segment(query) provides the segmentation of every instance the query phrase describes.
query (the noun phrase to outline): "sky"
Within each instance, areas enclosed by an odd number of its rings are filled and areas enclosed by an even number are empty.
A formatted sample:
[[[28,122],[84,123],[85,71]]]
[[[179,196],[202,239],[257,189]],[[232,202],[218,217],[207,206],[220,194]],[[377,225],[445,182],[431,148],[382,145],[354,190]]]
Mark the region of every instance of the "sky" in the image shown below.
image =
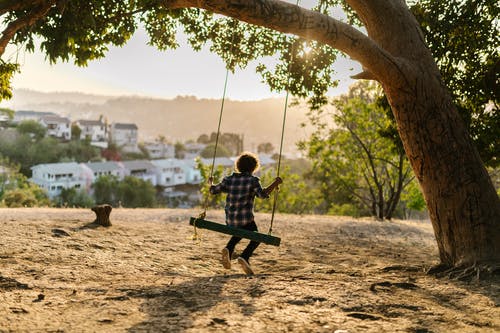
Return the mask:
[[[168,99],[178,96],[195,96],[199,98],[222,98],[226,70],[223,62],[215,55],[210,53],[206,48],[199,52],[195,52],[186,44],[181,34],[179,41],[180,47],[174,50],[160,51],[147,44],[147,37],[145,31],[139,30],[124,47],[111,47],[105,58],[93,61],[86,67],[79,67],[70,62],[50,65],[41,52],[30,53],[10,47],[6,52],[7,58],[16,59],[21,65],[21,73],[15,74],[12,84],[14,89],[22,88],[46,92],[79,92],[104,95],[134,95]],[[230,72],[226,96],[233,100],[257,100],[273,97],[283,97],[285,93],[271,92],[255,71],[256,61],[243,70],[237,70],[233,75]],[[350,84],[355,82],[348,77],[360,71],[360,65],[340,56],[336,66],[340,81],[339,86],[328,93],[333,96],[346,92]]]

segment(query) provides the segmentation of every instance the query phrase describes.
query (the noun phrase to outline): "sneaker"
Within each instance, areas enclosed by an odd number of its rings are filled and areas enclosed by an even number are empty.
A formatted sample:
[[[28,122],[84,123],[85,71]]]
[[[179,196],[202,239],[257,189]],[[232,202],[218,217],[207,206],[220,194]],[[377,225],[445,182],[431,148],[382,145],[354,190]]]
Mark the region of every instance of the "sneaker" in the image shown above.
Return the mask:
[[[248,261],[241,257],[238,257],[238,262],[243,270],[247,275],[253,275],[254,273],[249,264]]]
[[[225,247],[222,251],[222,264],[224,268],[229,269],[231,268],[230,255],[229,250],[226,248]]]

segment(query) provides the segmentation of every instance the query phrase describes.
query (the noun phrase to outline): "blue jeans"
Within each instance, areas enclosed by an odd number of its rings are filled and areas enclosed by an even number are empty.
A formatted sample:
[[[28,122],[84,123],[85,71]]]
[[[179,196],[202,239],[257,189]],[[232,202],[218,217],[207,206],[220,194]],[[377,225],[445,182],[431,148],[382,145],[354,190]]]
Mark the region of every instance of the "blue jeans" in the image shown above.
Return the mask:
[[[250,241],[250,242],[244,250],[240,256],[240,257],[244,258],[248,263],[250,257],[253,253],[255,249],[259,246],[260,242],[252,241]],[[226,247],[229,251],[230,257],[231,259],[231,256],[234,251],[236,245],[240,242],[242,238],[233,235],[227,244]],[[256,223],[253,220],[252,222],[246,225],[239,227],[240,228],[245,229],[251,231],[258,231]]]

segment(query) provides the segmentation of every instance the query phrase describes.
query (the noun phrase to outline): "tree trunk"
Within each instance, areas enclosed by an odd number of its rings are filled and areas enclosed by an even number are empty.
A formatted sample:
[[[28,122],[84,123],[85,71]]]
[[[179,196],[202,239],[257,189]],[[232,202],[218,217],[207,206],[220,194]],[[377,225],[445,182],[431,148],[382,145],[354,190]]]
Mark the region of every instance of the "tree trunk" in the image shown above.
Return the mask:
[[[96,215],[96,219],[93,223],[103,226],[107,227],[111,226],[111,223],[109,218],[112,208],[111,206],[107,204],[102,204],[104,205],[99,205],[92,208],[92,211],[94,211]]]
[[[453,105],[449,93],[441,84],[438,72],[433,73],[428,68],[416,75],[412,90],[383,86],[393,108],[402,140],[410,162],[423,191],[435,233],[442,263],[450,266],[471,265],[477,263],[485,263],[500,262],[500,201],[478,154],[470,139],[463,123]]]

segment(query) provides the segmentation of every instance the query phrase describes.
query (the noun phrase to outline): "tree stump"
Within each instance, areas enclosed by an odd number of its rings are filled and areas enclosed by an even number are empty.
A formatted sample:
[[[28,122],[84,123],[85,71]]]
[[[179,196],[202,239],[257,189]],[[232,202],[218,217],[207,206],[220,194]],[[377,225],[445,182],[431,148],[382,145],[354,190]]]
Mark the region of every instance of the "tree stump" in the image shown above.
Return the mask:
[[[99,205],[92,208],[92,211],[94,211],[96,215],[96,219],[93,223],[103,226],[107,227],[111,226],[111,221],[110,223],[109,216],[110,214],[112,209],[111,205],[107,204],[102,204],[104,205]]]

